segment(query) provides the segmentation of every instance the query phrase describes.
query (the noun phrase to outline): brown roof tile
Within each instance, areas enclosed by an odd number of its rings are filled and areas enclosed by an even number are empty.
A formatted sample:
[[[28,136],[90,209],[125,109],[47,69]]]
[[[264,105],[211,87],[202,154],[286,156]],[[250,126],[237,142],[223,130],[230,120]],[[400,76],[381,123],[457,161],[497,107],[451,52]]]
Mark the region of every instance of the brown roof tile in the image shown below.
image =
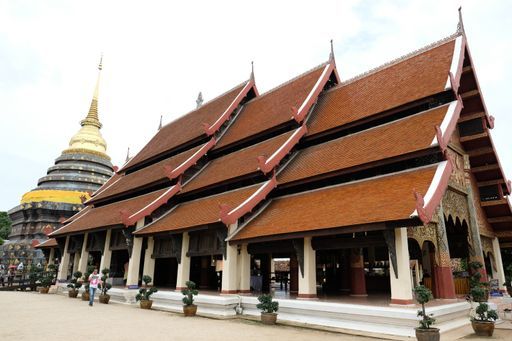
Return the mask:
[[[246,225],[232,240],[248,239],[266,236],[308,231],[364,224],[375,223],[408,219],[417,207],[413,192],[415,188],[420,194],[425,195],[433,179],[437,165],[429,167],[391,175],[335,186],[274,199],[264,211]]]
[[[120,177],[118,181],[114,183],[108,188],[94,197],[90,202],[94,202],[102,199],[147,185],[166,178],[164,171],[164,166],[169,166],[173,169],[175,168],[185,161],[202,147],[201,145],[171,157],[127,175]]]
[[[244,108],[219,142],[215,148],[217,149],[243,139],[257,134],[291,120],[292,115],[291,108],[293,106],[299,108],[313,88],[315,84],[322,74],[325,64],[322,64],[314,69],[252,100],[246,104]]]
[[[160,196],[167,189],[164,189],[144,195],[132,198],[96,208],[93,208],[79,218],[64,226],[50,235],[54,237],[66,234],[86,231],[114,225],[122,224],[122,221],[120,213],[121,210],[125,210],[129,213],[132,214],[146,206]]]
[[[172,149],[196,138],[204,134],[204,129],[201,123],[213,124],[219,117],[229,106],[247,83],[244,82],[226,93],[204,104],[199,108],[177,119],[161,128],[158,132],[142,150],[131,160],[123,167],[125,169],[159,154]]]
[[[402,155],[429,148],[433,139],[436,135],[435,125],[441,125],[449,106],[448,104],[438,108],[367,130],[304,149],[296,156],[278,176],[278,182],[282,184],[335,171],[341,170],[379,160]]]
[[[254,193],[259,188],[259,184],[253,186],[247,187],[211,196],[180,204],[164,216],[157,220],[135,234],[150,234],[168,231],[178,230],[191,227],[210,224],[220,222],[220,204],[226,204],[232,207],[236,207]]]
[[[51,238],[47,240],[42,242],[36,246],[34,247],[37,248],[53,248],[58,246],[57,242],[55,238]]]
[[[264,156],[269,157],[281,146],[285,143],[288,138],[295,132],[291,131],[260,143],[216,159],[210,162],[205,169],[200,172],[191,182],[184,186],[182,192],[188,192],[227,180],[246,175],[258,171],[258,156]]]
[[[309,130],[308,135],[313,135],[390,109],[443,91],[448,77],[454,50],[454,39],[446,43],[374,73],[367,76],[337,87],[327,92],[321,96],[308,125]]]

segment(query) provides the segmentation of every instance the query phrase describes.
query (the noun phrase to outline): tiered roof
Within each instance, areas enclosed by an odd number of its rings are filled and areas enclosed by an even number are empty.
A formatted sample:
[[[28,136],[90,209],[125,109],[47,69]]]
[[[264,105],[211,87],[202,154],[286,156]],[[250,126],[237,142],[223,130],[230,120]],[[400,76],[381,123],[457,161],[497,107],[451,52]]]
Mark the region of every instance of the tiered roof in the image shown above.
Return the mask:
[[[277,198],[271,201],[264,211],[252,220],[237,233],[231,240],[254,239],[267,236],[284,235],[288,237],[295,234],[327,229],[336,229],[343,234],[343,227],[382,223],[383,228],[385,223],[398,222],[409,220],[416,210],[416,200],[412,194],[414,189],[424,196],[433,184],[438,165],[427,167],[351,183],[328,187]]]
[[[452,165],[446,150],[465,115],[475,115],[468,108],[464,95],[467,85],[464,81],[467,65],[465,37],[458,34],[340,84],[333,59],[262,95],[258,94],[252,78],[198,109],[162,128],[141,152],[123,167],[116,179],[96,193],[89,203],[96,206],[64,227],[59,235],[123,223],[128,226],[147,216],[153,216],[153,221],[137,231],[139,236],[238,223],[235,233],[229,236],[231,242],[300,235],[313,231],[333,233],[363,226],[377,228],[416,225],[429,222],[447,187]],[[483,170],[474,175],[481,182],[495,170]],[[461,137],[461,144],[479,146],[479,142],[466,141]],[[165,212],[152,213],[165,203]],[[121,208],[125,210],[124,219],[116,214]],[[484,123],[493,122],[483,112]],[[151,199],[140,201],[151,195]]]

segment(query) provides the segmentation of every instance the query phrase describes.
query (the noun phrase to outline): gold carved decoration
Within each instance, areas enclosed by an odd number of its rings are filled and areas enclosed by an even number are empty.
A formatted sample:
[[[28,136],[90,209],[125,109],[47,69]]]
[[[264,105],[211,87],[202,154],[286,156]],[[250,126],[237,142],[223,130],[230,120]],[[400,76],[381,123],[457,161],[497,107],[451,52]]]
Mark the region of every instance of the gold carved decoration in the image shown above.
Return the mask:
[[[445,193],[442,202],[443,206],[444,214],[446,218],[451,215],[454,220],[458,217],[461,222],[464,220],[469,224],[469,212],[467,204],[467,198],[463,195],[448,189]]]
[[[464,171],[465,165],[465,161],[463,156],[457,152],[449,148],[448,147],[447,152],[453,163],[453,170],[448,183],[458,189],[465,189],[466,186],[465,181],[465,175]]]

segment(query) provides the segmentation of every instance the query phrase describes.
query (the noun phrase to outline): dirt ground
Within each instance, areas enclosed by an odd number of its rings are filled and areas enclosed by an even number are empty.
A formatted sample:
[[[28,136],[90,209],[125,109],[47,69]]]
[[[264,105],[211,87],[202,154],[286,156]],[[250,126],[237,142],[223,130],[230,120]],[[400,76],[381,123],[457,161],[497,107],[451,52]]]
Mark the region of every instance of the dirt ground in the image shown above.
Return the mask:
[[[230,320],[220,320],[198,317],[186,318],[179,314],[156,311],[144,311],[137,307],[118,304],[105,305],[97,303],[92,307],[79,299],[72,299],[59,295],[45,295],[27,292],[0,292],[0,340],[93,340],[97,341],[102,340],[221,340],[291,340],[295,341],[318,340],[326,341],[335,340],[350,340],[359,341],[376,339],[284,326],[264,326],[259,323],[240,319]],[[505,329],[501,326],[492,339],[501,340],[512,340],[512,329]],[[468,334],[467,329],[443,335],[442,340],[454,340]],[[509,321],[505,327],[512,326]],[[478,338],[468,337],[474,341]]]

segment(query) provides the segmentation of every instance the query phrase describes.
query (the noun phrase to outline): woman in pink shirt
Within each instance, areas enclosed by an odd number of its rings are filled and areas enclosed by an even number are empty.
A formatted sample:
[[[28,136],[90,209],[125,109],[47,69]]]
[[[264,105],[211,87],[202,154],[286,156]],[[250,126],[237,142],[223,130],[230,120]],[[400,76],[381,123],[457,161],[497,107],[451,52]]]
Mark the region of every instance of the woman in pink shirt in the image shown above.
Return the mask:
[[[98,284],[101,282],[101,278],[99,274],[97,269],[94,269],[93,273],[89,275],[89,291],[90,295],[89,306],[93,306],[94,299],[96,290],[98,288]]]

